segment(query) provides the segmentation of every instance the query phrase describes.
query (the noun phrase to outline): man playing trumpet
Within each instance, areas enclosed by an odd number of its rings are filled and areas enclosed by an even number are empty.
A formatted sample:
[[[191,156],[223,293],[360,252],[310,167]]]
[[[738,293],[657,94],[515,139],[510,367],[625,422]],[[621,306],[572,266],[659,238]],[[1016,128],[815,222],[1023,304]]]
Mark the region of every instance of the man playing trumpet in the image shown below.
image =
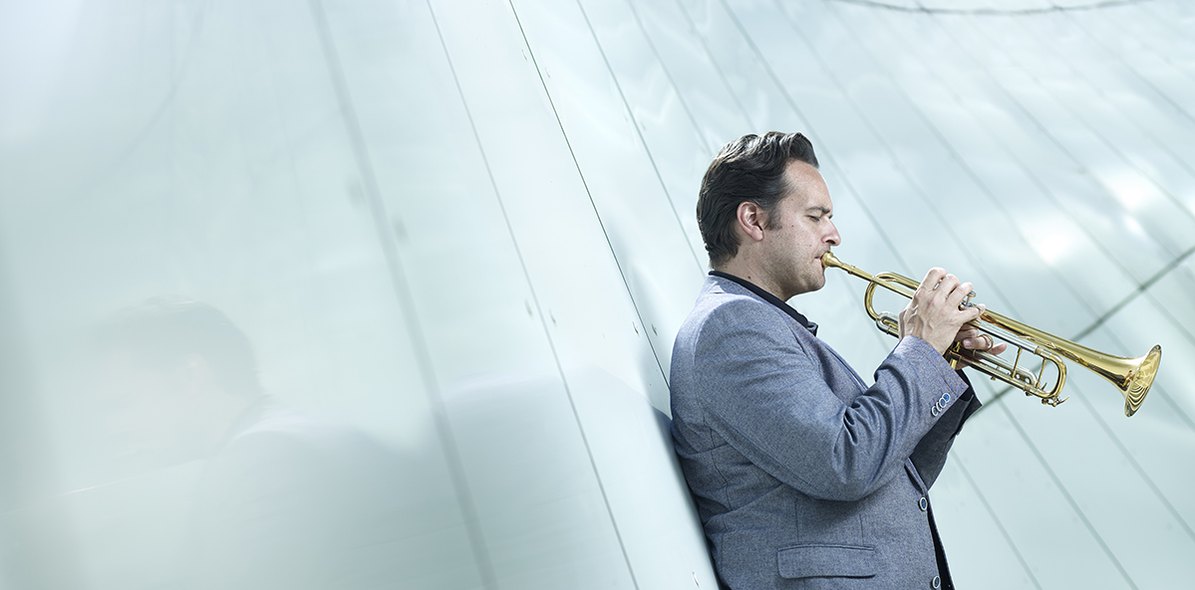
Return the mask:
[[[950,576],[927,496],[956,434],[980,403],[961,371],[955,371],[942,355],[954,344],[998,354],[1006,348],[967,324],[981,314],[981,307],[962,306],[972,286],[940,268],[931,268],[900,317],[900,341],[875,372],[875,385],[868,386],[831,347],[816,337],[817,326],[786,303],[791,297],[822,288],[825,282],[821,256],[841,241],[832,219],[832,203],[811,144],[802,134],[770,132],[762,136],[747,135],[725,146],[708,167],[700,191],[696,214],[713,270],[676,339],[671,366],[671,399],[675,448],[702,521],[720,581],[734,590],[806,588],[952,588]]]

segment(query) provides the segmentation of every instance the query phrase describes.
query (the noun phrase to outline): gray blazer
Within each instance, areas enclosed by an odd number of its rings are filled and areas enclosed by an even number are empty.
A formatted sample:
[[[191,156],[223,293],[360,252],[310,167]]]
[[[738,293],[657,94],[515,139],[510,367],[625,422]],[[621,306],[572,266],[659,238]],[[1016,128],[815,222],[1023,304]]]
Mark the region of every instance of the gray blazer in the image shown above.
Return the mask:
[[[927,494],[964,419],[980,405],[968,383],[925,341],[911,336],[900,341],[875,372],[875,384],[869,388],[835,351],[784,310],[734,281],[710,275],[676,339],[671,366],[672,431],[676,451],[700,515],[721,582],[735,590],[815,588],[933,588],[949,584],[948,573],[938,569]]]

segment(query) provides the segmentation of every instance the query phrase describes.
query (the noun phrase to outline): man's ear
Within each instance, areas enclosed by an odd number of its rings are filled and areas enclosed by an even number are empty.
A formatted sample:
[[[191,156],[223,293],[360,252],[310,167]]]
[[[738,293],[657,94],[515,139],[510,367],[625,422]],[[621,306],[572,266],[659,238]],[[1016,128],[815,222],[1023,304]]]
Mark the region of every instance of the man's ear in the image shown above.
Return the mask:
[[[739,229],[750,239],[756,241],[760,241],[763,239],[764,231],[767,221],[767,212],[756,203],[749,201],[745,201],[740,203],[736,211],[737,224]]]

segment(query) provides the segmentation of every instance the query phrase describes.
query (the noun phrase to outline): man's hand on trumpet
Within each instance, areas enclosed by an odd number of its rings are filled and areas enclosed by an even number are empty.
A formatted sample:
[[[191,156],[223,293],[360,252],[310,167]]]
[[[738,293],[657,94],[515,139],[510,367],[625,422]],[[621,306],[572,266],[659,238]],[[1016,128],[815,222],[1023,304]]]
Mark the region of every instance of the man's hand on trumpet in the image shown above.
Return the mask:
[[[964,349],[1000,354],[1008,347],[1006,343],[997,343],[988,335],[981,333],[974,323],[985,308],[981,305],[964,306],[972,294],[972,283],[961,281],[941,268],[936,267],[929,270],[913,295],[909,303],[899,316],[901,337],[912,335],[919,337],[944,354],[953,343],[961,342]]]
[[[991,336],[980,331],[973,322],[964,325],[955,336],[955,342],[961,342],[964,349],[975,351],[981,351],[995,355],[999,355],[1007,349],[1008,344],[1004,342],[996,343]],[[981,315],[985,308],[982,304],[977,306],[981,311]]]

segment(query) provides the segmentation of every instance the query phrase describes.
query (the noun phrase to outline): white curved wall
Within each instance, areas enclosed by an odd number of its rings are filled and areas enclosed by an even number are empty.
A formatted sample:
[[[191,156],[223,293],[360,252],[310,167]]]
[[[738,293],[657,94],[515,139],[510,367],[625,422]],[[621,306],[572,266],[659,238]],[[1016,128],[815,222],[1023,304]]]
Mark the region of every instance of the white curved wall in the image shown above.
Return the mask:
[[[310,415],[351,424],[411,460],[401,477],[411,515],[390,541],[402,583],[418,588],[716,588],[695,517],[667,437],[667,373],[673,335],[688,312],[706,265],[693,214],[699,177],[718,146],[748,131],[803,130],[813,138],[834,197],[844,259],[867,269],[918,274],[936,264],[973,280],[988,307],[1114,353],[1138,355],[1157,342],[1165,349],[1162,373],[1141,413],[1125,420],[1113,388],[1073,368],[1069,403],[1053,410],[982,384],[986,408],[968,424],[936,489],[940,525],[959,584],[968,588],[1170,587],[1195,575],[1191,460],[1195,459],[1191,291],[1195,284],[1195,168],[1187,154],[1195,127],[1195,9],[1175,0],[1042,12],[1043,2],[927,4],[817,1],[331,2],[189,0],[58,2],[0,7],[0,279],[4,325],[4,479],[24,482],[2,497],[3,587],[141,588],[171,582],[197,461],[127,478],[85,472],[88,389],[72,382],[71,353],[89,324],[160,293],[190,296],[223,309],[251,337],[267,392]],[[824,291],[794,301],[861,372],[868,373],[894,344],[864,321],[858,281],[835,275]]]

